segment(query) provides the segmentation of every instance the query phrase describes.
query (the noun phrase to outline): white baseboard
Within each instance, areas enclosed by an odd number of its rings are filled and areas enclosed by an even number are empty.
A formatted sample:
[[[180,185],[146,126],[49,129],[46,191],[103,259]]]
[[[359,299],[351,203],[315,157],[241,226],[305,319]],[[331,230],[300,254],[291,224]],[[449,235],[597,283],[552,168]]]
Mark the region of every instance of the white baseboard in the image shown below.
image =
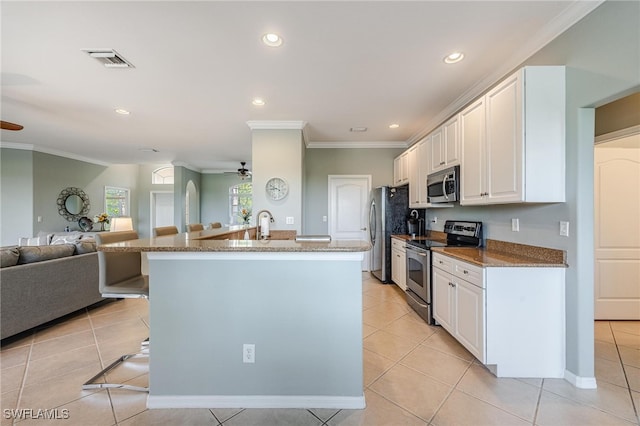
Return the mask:
[[[577,388],[584,389],[597,389],[596,377],[584,377],[578,376],[571,372],[565,369],[565,380],[567,381]]]
[[[244,396],[192,395],[188,396],[180,395],[173,396],[169,395],[149,395],[147,401],[147,408],[151,409],[170,408],[318,408],[341,409],[364,409],[366,406],[364,394],[360,397],[300,396]]]

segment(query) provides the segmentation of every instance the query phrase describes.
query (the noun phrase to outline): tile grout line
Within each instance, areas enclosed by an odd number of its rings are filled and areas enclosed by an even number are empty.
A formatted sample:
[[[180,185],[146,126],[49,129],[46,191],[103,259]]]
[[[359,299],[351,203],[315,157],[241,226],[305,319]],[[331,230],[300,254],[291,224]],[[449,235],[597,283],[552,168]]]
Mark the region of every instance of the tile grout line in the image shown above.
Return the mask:
[[[364,388],[372,392],[373,392],[390,403],[409,413],[419,419],[424,420],[427,424],[431,424],[431,422],[441,407],[446,401],[454,390],[456,385],[452,386],[450,384],[446,383],[441,380],[417,370],[409,366],[400,363],[427,340],[437,332],[437,331],[426,337],[403,356],[396,361],[387,369],[373,380],[370,385]],[[451,386],[451,389],[442,402],[434,412],[430,419],[425,420],[417,414],[412,411],[408,408],[400,405],[396,402],[389,399],[385,396],[370,387],[380,379],[393,368],[399,365],[413,371],[414,371],[446,386]],[[465,362],[469,362],[469,364],[461,376],[458,381],[459,382],[473,363],[465,360]],[[388,359],[390,359],[381,354],[374,352],[378,355]],[[438,351],[445,354],[452,355],[441,351]],[[385,330],[379,329],[376,331],[383,331]],[[461,358],[455,357],[457,358],[463,360]]]
[[[87,309],[87,317],[88,317],[94,342],[96,349],[97,354],[100,362],[100,369],[104,368],[104,362],[97,341],[97,337],[95,333],[95,328],[91,316]],[[116,414],[114,405],[112,397],[109,389],[106,389],[106,393],[109,400],[109,403],[115,426],[118,424],[118,419]]]
[[[31,335],[31,340],[29,346],[29,350],[25,362],[25,367],[18,394],[18,397],[16,401],[16,409],[19,409],[22,399],[24,389],[29,368],[34,344],[35,340],[35,330]],[[14,418],[11,424],[14,425],[16,424],[16,419]]]
[[[543,377],[540,385],[536,405],[532,425],[536,425],[537,420],[540,408],[540,406],[545,379]]]
[[[639,412],[634,399],[626,369],[625,368],[617,341],[614,329],[611,325],[611,320],[608,323],[614,342],[619,361],[622,368],[623,374],[625,378],[626,385],[628,391],[635,417],[638,419],[640,418]]]
[[[471,361],[456,383],[452,386],[449,392],[436,409],[431,417],[428,422],[430,425],[444,405],[449,399],[453,393],[457,390],[458,385],[462,380],[469,370],[473,364],[473,361]],[[458,391],[462,392],[461,390]]]

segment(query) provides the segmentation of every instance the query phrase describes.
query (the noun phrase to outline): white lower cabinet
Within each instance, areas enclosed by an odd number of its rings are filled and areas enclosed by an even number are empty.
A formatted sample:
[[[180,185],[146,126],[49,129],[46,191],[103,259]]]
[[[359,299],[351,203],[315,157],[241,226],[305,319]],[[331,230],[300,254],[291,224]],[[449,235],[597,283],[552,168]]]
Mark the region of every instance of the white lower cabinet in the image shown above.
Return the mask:
[[[481,362],[485,361],[484,343],[485,339],[484,316],[485,296],[483,287],[484,283],[482,269],[433,253],[433,267],[434,317],[438,322],[444,328],[474,355]],[[466,281],[453,274],[458,270],[463,276],[467,276],[473,281]]]
[[[518,377],[563,378],[565,370],[565,296],[564,283],[565,267],[489,267],[483,268],[433,251],[433,289],[434,319],[481,362],[499,377]]]
[[[404,292],[407,288],[406,281],[406,250],[404,241],[395,238],[391,238],[392,244],[391,275],[392,281],[396,283]]]

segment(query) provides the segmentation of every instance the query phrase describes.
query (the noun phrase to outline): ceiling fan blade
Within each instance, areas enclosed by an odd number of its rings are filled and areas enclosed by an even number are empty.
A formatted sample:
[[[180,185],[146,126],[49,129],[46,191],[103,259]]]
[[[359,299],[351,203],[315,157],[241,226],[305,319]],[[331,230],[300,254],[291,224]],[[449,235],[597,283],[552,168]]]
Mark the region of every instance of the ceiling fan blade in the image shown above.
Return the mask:
[[[18,131],[23,129],[23,126],[21,125],[5,121],[0,121],[0,125],[1,129],[6,130]]]

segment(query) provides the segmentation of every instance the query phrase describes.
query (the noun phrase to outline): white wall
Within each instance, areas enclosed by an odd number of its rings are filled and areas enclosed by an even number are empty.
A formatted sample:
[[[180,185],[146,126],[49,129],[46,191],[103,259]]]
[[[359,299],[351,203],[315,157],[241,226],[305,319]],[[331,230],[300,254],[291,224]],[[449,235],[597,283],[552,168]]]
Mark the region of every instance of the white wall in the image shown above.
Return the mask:
[[[271,225],[271,229],[284,230],[295,230],[300,234],[302,229],[303,209],[303,196],[304,174],[303,169],[305,148],[302,138],[302,130],[252,130],[252,151],[253,215],[252,224],[256,224],[256,214],[263,209],[270,210],[276,221]],[[265,183],[272,177],[278,177],[283,179],[288,183],[289,193],[287,197],[281,200],[273,201],[266,196]],[[285,221],[286,217],[294,217],[294,224],[288,226]]]

